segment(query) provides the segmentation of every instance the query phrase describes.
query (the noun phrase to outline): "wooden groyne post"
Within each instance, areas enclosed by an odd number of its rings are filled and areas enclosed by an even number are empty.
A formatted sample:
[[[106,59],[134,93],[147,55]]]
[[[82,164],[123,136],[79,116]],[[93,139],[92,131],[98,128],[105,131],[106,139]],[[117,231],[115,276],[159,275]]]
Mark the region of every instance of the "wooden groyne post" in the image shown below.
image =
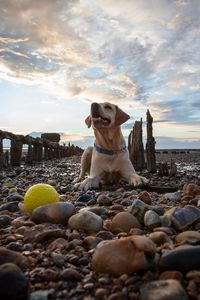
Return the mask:
[[[153,121],[153,118],[150,113],[147,109],[146,118],[147,133],[146,150],[147,168],[148,171],[153,173],[156,172],[156,164],[155,147],[155,143],[156,145],[155,139],[153,136],[153,129],[152,125]]]
[[[128,147],[130,155],[130,159],[133,164],[135,169],[138,170],[144,169],[145,165],[144,148],[143,143],[142,124],[142,118],[140,121],[136,121],[131,132],[130,133],[128,141]]]

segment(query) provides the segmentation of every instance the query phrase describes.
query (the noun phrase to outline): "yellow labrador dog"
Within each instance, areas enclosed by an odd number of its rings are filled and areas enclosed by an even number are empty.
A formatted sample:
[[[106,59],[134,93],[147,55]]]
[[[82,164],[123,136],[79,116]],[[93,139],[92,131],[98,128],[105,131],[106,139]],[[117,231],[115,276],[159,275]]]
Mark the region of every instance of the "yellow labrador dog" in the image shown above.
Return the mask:
[[[96,140],[95,141],[94,147],[88,147],[84,152],[81,159],[81,172],[79,177],[75,181],[78,188],[86,191],[94,188],[98,188],[101,181],[104,181],[116,174],[116,173],[130,184],[137,186],[149,182],[146,178],[137,175],[129,158],[129,153],[122,134],[120,126],[128,120],[131,117],[129,116],[117,106],[106,102],[101,104],[95,103],[91,103],[91,112],[85,121],[88,127],[93,127]],[[86,174],[90,176],[84,179]]]

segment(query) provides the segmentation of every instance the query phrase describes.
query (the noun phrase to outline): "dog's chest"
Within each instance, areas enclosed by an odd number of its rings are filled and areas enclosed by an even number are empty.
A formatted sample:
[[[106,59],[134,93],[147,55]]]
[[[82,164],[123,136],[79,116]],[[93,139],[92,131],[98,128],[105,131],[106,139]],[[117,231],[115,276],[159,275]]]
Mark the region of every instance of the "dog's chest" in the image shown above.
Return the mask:
[[[104,172],[109,173],[118,172],[119,170],[119,164],[118,157],[119,159],[118,155],[111,155],[113,156],[106,155],[102,161],[102,162],[101,166]]]

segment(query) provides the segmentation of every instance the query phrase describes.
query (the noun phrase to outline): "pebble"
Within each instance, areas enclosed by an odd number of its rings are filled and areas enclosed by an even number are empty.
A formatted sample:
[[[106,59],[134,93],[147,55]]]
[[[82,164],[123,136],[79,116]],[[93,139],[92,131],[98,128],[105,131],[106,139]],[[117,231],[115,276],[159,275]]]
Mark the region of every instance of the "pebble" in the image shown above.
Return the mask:
[[[4,264],[5,263],[13,263],[15,264],[23,270],[24,269],[27,267],[28,267],[28,262],[27,258],[20,253],[17,252],[6,248],[4,247],[0,247],[0,265]]]
[[[200,209],[190,205],[188,205],[183,208],[178,207],[174,207],[168,210],[164,215],[171,220],[172,223],[175,228],[176,229],[181,231],[185,230],[194,224],[200,221]]]
[[[134,216],[137,218],[140,223],[143,223],[144,216],[146,211],[148,210],[148,206],[141,200],[140,199],[136,199],[132,202],[134,203],[128,208],[128,212],[129,212]]]
[[[138,197],[138,198],[144,202],[145,203],[149,205],[153,204],[152,203],[152,200],[150,194],[146,191],[144,191],[140,193]]]
[[[2,300],[4,299],[8,299],[23,300],[27,299],[28,293],[28,289],[29,283],[28,285],[28,280],[25,276],[21,270],[16,264],[10,263],[5,263],[0,266],[0,297]]]
[[[0,228],[2,226],[3,227],[9,225],[10,225],[12,218],[10,216],[6,215],[0,215]]]
[[[97,232],[101,230],[103,225],[103,221],[101,217],[90,211],[80,211],[80,212],[70,217],[69,222],[68,220],[68,225],[71,229],[75,229],[80,231],[88,233],[92,233]]]
[[[165,271],[161,273],[159,277],[159,280],[174,279],[175,279],[181,282],[183,279],[183,274],[181,272],[177,271]]]
[[[149,210],[145,213],[144,218],[144,222],[145,226],[151,230],[161,225],[161,220],[159,215],[155,212],[151,210]]]
[[[112,199],[106,195],[104,194],[100,194],[97,199],[97,204],[99,204],[99,206],[108,206],[112,205]]]
[[[14,212],[19,211],[18,202],[19,201],[14,201],[10,202],[0,205],[0,211],[6,210],[10,212]]]
[[[94,197],[90,194],[84,193],[86,194],[83,194],[77,198],[76,202],[81,202],[86,203],[90,201],[90,200]]]
[[[85,208],[81,208],[79,212],[86,211],[90,211],[100,216],[105,215],[109,212],[108,211],[106,208],[102,207],[83,207]]]
[[[83,277],[79,274],[81,273],[76,270],[71,268],[66,268],[68,269],[64,269],[61,274],[61,278],[66,281],[80,281],[82,278]]]
[[[161,270],[178,270],[183,272],[191,270],[195,270],[200,268],[200,246],[190,246],[182,248],[177,248],[173,250],[171,250],[167,253],[163,254],[160,261],[159,266]]]
[[[54,292],[51,290],[37,290],[39,291],[35,291],[31,293],[29,299],[27,300],[48,300],[50,295]]]
[[[158,232],[154,232],[149,235],[149,237],[156,245],[160,245],[164,244],[168,242],[170,242],[170,238],[169,237],[165,232],[157,231]]]
[[[133,199],[133,203],[128,209],[128,211],[138,219],[140,223],[143,223],[145,213],[147,212],[145,211],[151,210],[155,211],[158,215],[163,215],[164,211],[164,208],[160,206],[155,206],[149,205],[145,203],[141,200],[139,199],[135,199],[134,201]]]
[[[22,196],[16,191],[13,192],[9,191],[8,197],[6,199],[9,201],[19,201],[17,202],[22,201],[23,201],[24,197]]]
[[[191,231],[185,231],[177,235],[175,238],[176,243],[183,243],[196,244],[200,244],[200,232],[196,231],[189,230]]]
[[[123,238],[117,240],[107,241],[103,241],[99,243],[93,255],[92,260],[92,265],[95,271],[102,273],[107,273],[111,274],[115,276],[119,276],[123,274],[129,274],[141,270],[148,268],[152,264],[154,256],[156,249],[154,244],[151,240],[146,237],[140,236],[135,236],[131,237]],[[144,255],[148,252],[148,256]]]
[[[200,186],[193,183],[188,183],[190,184],[187,184],[183,187],[183,191],[184,195],[192,196],[193,197],[197,197],[195,196],[200,195]]]
[[[112,232],[108,231],[102,231],[104,230],[100,231],[96,234],[96,237],[101,238],[103,240],[112,240],[114,236]]]
[[[164,198],[167,200],[174,201],[175,202],[179,202],[181,199],[181,192],[177,191],[179,192],[169,193],[164,194]]]
[[[88,250],[90,250],[96,248],[96,247],[102,240],[101,238],[90,236],[88,236],[84,238],[83,242],[83,246]]]
[[[67,247],[68,245],[68,241],[66,239],[62,238],[57,238],[48,245],[48,250],[51,251],[57,250],[61,250]]]
[[[35,209],[34,210],[30,219],[36,223],[41,223],[48,222],[52,223],[59,224],[67,225],[68,220],[73,214],[75,210],[75,208],[73,204],[69,202],[58,202],[58,203],[41,206]]]
[[[124,232],[129,233],[130,229],[135,228],[141,228],[141,226],[136,217],[135,217],[131,214],[128,212],[120,212],[112,219],[110,228],[111,232],[115,233],[116,234],[122,232]]]
[[[141,300],[153,300],[157,299],[162,300],[189,300],[189,299],[186,293],[181,285],[178,280],[172,279],[169,279],[165,280],[158,280],[150,282],[144,285],[140,290],[140,294]]]

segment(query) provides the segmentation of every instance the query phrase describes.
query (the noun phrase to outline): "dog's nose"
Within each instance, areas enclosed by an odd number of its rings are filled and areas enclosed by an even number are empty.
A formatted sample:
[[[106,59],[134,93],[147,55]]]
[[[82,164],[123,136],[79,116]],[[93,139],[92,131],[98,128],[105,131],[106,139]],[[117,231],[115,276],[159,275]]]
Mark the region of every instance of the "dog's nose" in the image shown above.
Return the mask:
[[[93,104],[92,102],[91,109],[92,114],[97,113],[98,113],[99,109],[99,104],[94,102]]]

